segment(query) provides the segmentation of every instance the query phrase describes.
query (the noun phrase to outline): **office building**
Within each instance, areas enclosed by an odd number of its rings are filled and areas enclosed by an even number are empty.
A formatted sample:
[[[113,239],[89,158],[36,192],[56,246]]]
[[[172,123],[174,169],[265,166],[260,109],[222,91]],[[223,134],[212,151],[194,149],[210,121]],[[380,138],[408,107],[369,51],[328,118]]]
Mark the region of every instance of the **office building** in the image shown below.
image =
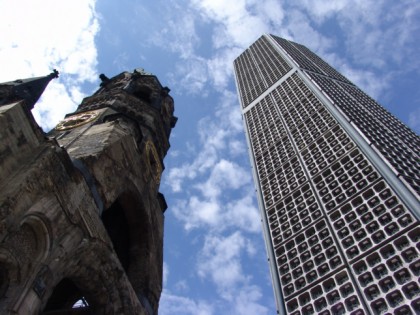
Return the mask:
[[[419,158],[420,138],[399,120],[310,50],[302,45],[271,35],[263,35],[234,61],[236,80],[262,219],[264,235],[277,306],[279,314],[420,314],[420,222],[420,165]]]

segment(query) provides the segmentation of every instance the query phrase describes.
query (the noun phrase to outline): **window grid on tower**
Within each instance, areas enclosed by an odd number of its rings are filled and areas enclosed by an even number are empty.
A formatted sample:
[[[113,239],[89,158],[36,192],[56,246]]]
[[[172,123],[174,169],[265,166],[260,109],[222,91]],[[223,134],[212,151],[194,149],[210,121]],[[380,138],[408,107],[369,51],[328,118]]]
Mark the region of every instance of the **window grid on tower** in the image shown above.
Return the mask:
[[[302,45],[295,43],[293,43],[294,46],[298,48],[299,51],[320,68],[321,68],[324,74],[336,80],[341,81],[353,86],[353,84],[346,78],[333,68],[315,54],[309,50],[309,49]]]
[[[341,87],[357,101],[360,105],[376,119],[392,132],[393,136],[396,137],[406,145],[411,151],[415,153],[419,151],[420,145],[420,141],[419,137],[399,120],[362,91],[356,87],[341,83],[338,83]],[[402,147],[403,150],[407,148]]]
[[[257,171],[260,179],[264,179],[268,175],[276,168],[283,163],[296,154],[291,145],[290,141],[287,137],[286,132],[282,124],[277,111],[273,105],[272,99],[271,99],[270,95],[251,108],[245,115],[249,130],[251,143],[256,160]]]
[[[235,68],[237,68],[237,75],[239,83],[239,90],[245,107],[250,104],[253,100],[259,96],[265,89],[264,81],[254,61],[250,50],[247,50],[243,55],[235,61]]]
[[[266,90],[271,85],[276,82],[292,68],[280,55],[274,48],[270,46],[268,40],[264,38],[260,38],[257,42],[252,45],[248,50],[237,59],[235,60],[234,65],[236,70],[239,90],[244,108],[246,107]]]
[[[364,107],[361,102],[362,98],[354,89],[349,91],[353,92],[350,96],[344,88],[333,81],[321,76],[311,74],[312,78],[319,86],[331,99],[334,103],[348,118],[373,145],[392,166],[396,174],[403,176],[413,189],[420,195],[420,162],[418,154],[410,149],[398,136],[402,137],[406,136],[411,139],[413,144],[419,143],[419,139],[415,137],[412,132],[408,133],[403,131],[407,128],[403,124],[396,120],[392,122],[393,129],[397,128],[403,132],[400,136],[400,132],[396,133],[391,130],[377,118],[379,113],[386,110],[379,111],[379,109],[373,110],[372,108],[379,108],[372,102],[368,102],[369,108]],[[385,115],[388,117],[392,115]]]
[[[255,52],[254,57],[255,55],[260,71],[262,72],[263,76],[267,83],[267,87],[270,86],[279,80],[285,74],[292,69],[290,65],[286,62],[274,48],[269,45],[268,40],[263,38],[255,44],[257,45],[251,46],[251,50]]]
[[[335,79],[351,84],[351,82],[321,59],[304,46],[297,44],[293,42],[282,39],[275,36],[271,37],[288,53],[289,57],[293,59],[297,63],[300,68],[328,76]]]
[[[254,163],[263,212],[265,217],[267,237],[272,253],[271,263],[275,269],[274,276],[280,288],[279,298],[287,314],[299,315],[308,314],[415,314],[420,313],[420,226],[409,203],[402,201],[405,197],[395,192],[393,182],[387,182],[379,165],[368,156],[360,141],[366,141],[398,176],[410,184],[413,192],[420,186],[418,151],[419,137],[335,70],[304,46],[267,35],[250,50],[270,89],[244,113],[245,123],[251,147],[251,157]],[[302,69],[286,73],[282,80],[269,81],[271,73],[261,69],[274,62],[262,59],[274,58],[280,52],[298,64]],[[275,55],[271,55],[268,46],[277,46]],[[360,138],[348,132],[351,127]],[[332,103],[325,104],[324,94]]]
[[[262,192],[266,207],[274,247],[285,301],[289,301],[288,296],[293,297],[304,290],[310,290],[312,281],[326,278],[333,266],[341,267],[344,260],[347,265],[365,257],[367,252],[375,248],[379,250],[382,245],[403,231],[412,228],[415,220],[381,178],[376,170],[344,132],[341,127],[328,118],[322,120],[316,119],[323,116],[331,117],[326,109],[300,79],[296,73],[271,92],[286,127],[304,162],[322,206],[317,202],[312,205],[315,221],[323,217],[323,211],[328,214],[331,229],[339,243],[332,242],[345,255],[332,256],[336,251],[332,249],[322,255],[307,258],[310,252],[302,252],[299,258],[293,256],[294,252],[290,245],[298,233],[311,226],[310,216],[299,218],[296,205],[286,201],[298,193],[312,200],[309,195],[313,193],[296,155],[289,161],[276,168],[273,173],[260,182]],[[334,300],[329,294],[325,296],[327,303],[321,303],[321,297],[312,303],[303,304],[307,300],[300,296],[296,298],[302,314],[311,309],[322,310],[324,304],[332,310],[352,311],[356,309],[360,312],[361,298],[357,293],[349,299],[338,290]],[[305,130],[304,126],[310,125],[311,120],[315,121],[318,132],[310,131],[311,136],[306,143],[301,141],[302,137],[297,137],[293,130]],[[323,158],[318,154],[318,171],[312,167],[311,152],[315,155],[321,151],[330,159]],[[292,252],[292,257],[283,255],[279,257],[285,247],[281,246],[286,240],[289,244],[288,252]],[[371,311],[375,311],[382,300],[374,300],[368,306]],[[388,309],[397,309],[394,302],[385,303]],[[322,263],[326,253],[331,264]],[[414,279],[414,273],[405,273],[410,279]],[[370,207],[373,215],[363,213]],[[350,283],[346,286],[353,288],[355,284]],[[317,253],[321,248],[315,247]],[[328,301],[335,302],[331,306]],[[356,211],[352,210],[357,205]],[[305,104],[303,110],[301,104]],[[300,191],[305,190],[305,194]]]

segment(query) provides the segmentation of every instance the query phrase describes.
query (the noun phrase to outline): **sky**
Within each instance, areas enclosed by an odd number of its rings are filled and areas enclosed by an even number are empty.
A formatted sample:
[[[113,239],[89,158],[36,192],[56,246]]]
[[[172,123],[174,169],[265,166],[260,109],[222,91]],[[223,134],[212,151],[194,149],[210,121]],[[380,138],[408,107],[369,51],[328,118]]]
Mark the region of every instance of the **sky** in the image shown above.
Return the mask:
[[[290,1],[280,0],[156,0],[152,1],[130,0],[76,0],[68,1],[46,0],[0,0],[0,82],[49,74],[54,67],[60,71],[60,78],[51,83],[33,111],[35,118],[45,131],[51,130],[67,113],[74,111],[83,98],[93,93],[99,86],[98,74],[104,73],[109,77],[141,67],[157,76],[163,86],[169,86],[175,102],[175,114],[179,119],[170,139],[171,148],[164,162],[165,167],[160,190],[165,196],[169,207],[165,213],[164,284],[159,311],[160,315],[272,314],[276,311],[267,261],[238,98],[233,76],[233,60],[264,33],[271,33],[300,43],[314,51],[418,133],[420,129],[420,2],[416,0],[339,0],[335,1],[299,0]]]

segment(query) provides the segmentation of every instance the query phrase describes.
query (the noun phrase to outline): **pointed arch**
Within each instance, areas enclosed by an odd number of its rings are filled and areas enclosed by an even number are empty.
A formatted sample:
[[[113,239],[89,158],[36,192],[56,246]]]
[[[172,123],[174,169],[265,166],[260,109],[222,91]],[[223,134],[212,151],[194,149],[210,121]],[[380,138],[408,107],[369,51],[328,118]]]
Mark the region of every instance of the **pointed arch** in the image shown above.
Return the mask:
[[[36,213],[33,213],[24,217],[21,223],[21,229],[27,226],[31,231],[34,236],[34,242],[36,245],[36,256],[32,258],[35,260],[42,261],[46,259],[49,254],[50,249],[52,245],[52,233],[51,228],[49,225],[49,220],[40,215]]]
[[[105,227],[110,237],[118,257],[137,295],[144,295],[148,287],[150,279],[150,275],[144,271],[149,269],[153,244],[153,240],[151,228],[152,226],[150,214],[146,209],[139,193],[132,190],[127,190],[119,195],[112,205],[102,213],[102,219]]]
[[[19,264],[15,258],[7,251],[4,249],[0,248],[0,299],[5,297],[10,285],[18,283],[20,280],[19,268]]]
[[[54,314],[70,315],[75,314],[94,314],[89,302],[86,298],[83,293],[80,289],[73,281],[68,278],[63,278],[56,286],[50,297],[44,310],[43,315]],[[78,301],[82,301],[80,306],[78,305]]]

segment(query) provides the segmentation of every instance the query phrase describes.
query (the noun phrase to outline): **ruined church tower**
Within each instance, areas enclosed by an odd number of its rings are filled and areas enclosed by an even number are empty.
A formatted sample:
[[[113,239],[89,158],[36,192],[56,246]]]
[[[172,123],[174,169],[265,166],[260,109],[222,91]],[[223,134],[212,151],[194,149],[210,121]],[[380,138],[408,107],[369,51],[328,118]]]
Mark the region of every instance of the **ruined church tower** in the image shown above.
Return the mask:
[[[43,133],[33,118],[31,110],[51,79],[58,76],[56,72],[44,77],[21,80],[0,84],[0,314],[157,314],[160,295],[162,290],[163,238],[164,212],[167,206],[164,197],[159,191],[160,177],[164,168],[163,160],[170,146],[169,137],[177,119],[174,115],[173,100],[167,87],[163,87],[155,76],[139,69],[109,78],[101,74],[101,87],[92,96],[85,98],[74,113],[70,113],[48,134]]]

